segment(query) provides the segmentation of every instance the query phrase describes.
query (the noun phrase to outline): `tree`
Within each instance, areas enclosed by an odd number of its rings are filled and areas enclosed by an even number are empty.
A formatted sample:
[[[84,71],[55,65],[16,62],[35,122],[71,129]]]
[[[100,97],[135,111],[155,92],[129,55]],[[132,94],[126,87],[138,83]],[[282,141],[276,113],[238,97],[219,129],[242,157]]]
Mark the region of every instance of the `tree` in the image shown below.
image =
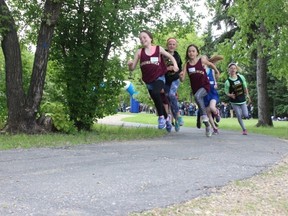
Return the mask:
[[[267,75],[268,71],[280,78],[280,77],[285,78],[283,68],[287,68],[287,61],[283,59],[287,59],[287,54],[281,55],[285,49],[286,40],[284,36],[287,35],[287,21],[288,13],[287,8],[285,9],[285,0],[277,0],[270,4],[263,0],[252,0],[254,1],[240,0],[242,1],[233,2],[229,7],[228,14],[235,19],[235,22],[238,28],[232,38],[228,40],[226,39],[222,44],[224,48],[222,51],[226,49],[226,53],[230,55],[234,61],[242,62],[246,67],[251,65],[254,60],[256,64],[257,95],[258,107],[258,122],[257,126],[272,126],[273,124],[271,120],[271,112],[267,87]],[[279,62],[281,62],[282,70],[279,70]]]
[[[1,44],[5,60],[6,84],[6,91],[8,114],[7,124],[3,130],[7,132],[18,133],[16,132],[35,133],[43,130],[36,122],[37,115],[36,115],[39,108],[43,92],[48,59],[49,49],[51,43],[55,25],[59,17],[62,1],[50,0],[46,0],[44,7],[40,29],[38,34],[38,38],[31,78],[29,88],[27,93],[24,92],[22,74],[23,72],[21,54],[19,39],[17,33],[17,27],[15,21],[9,8],[4,0],[0,0],[0,19],[1,27],[0,32],[1,36]]]
[[[64,73],[61,79],[66,84],[65,94],[70,117],[75,123],[78,130],[89,130],[96,118],[101,118],[105,115],[115,113],[117,108],[118,102],[117,98],[123,86],[124,75],[128,73],[126,61],[122,67],[119,61],[117,63],[116,58],[112,59],[111,54],[120,47],[131,42],[125,39],[132,35],[138,35],[141,29],[150,29],[152,32],[154,28],[148,27],[153,25],[158,27],[161,23],[161,12],[174,3],[168,0],[156,1],[139,0],[135,1],[119,1],[115,0],[93,1],[75,0],[77,1],[68,1],[63,6],[63,12],[58,26],[56,32],[55,45],[53,49],[53,59],[58,61],[63,65]],[[185,2],[179,0],[180,3]]]
[[[33,133],[42,130],[37,124],[36,119],[42,97],[46,74],[48,55],[55,24],[59,17],[61,5],[64,12],[61,21],[62,26],[57,29],[58,38],[65,41],[58,40],[53,57],[59,61],[55,63],[61,67],[59,74],[64,67],[64,73],[61,78],[66,82],[66,97],[63,102],[65,106],[69,106],[70,111],[69,115],[79,129],[89,129],[95,117],[101,117],[112,112],[114,96],[117,96],[117,91],[121,86],[121,74],[123,70],[118,57],[110,59],[110,53],[127,41],[128,36],[138,34],[139,30],[160,23],[160,11],[175,5],[175,1],[163,0],[155,2],[151,0],[123,1],[114,0],[100,1],[69,0],[63,1],[56,0],[38,1],[34,0],[26,2],[19,0],[9,0],[9,8],[4,0],[1,0],[1,43],[5,58],[7,88],[8,120],[4,131]],[[26,27],[24,42],[33,44],[37,41],[37,45],[30,83],[27,93],[23,87],[22,66],[20,54],[19,42],[16,29],[20,28],[22,33],[22,26]],[[37,40],[35,31],[38,25],[42,25]],[[183,5],[190,1],[178,0],[177,4]],[[62,52],[55,53],[61,47]],[[11,82],[13,76],[17,81]],[[18,16],[25,19],[14,19]],[[83,103],[78,102],[83,98]],[[107,104],[106,109],[103,104]]]

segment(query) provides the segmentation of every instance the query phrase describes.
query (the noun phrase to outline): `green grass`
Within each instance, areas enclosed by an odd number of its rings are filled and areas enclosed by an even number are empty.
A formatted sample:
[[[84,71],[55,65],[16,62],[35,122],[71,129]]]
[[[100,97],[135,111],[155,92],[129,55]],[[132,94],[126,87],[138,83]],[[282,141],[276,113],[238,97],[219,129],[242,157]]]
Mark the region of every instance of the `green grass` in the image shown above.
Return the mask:
[[[73,135],[63,134],[58,133],[52,134],[30,135],[24,134],[10,135],[0,134],[0,150],[4,150],[20,148],[29,148],[52,147],[59,147],[75,145],[100,143],[110,141],[118,141],[140,139],[146,139],[163,136],[167,133],[163,130],[156,130],[153,128],[146,127],[144,128],[138,128],[134,127],[129,128],[121,126],[112,126],[96,124],[91,132],[87,132],[77,133]]]
[[[166,134],[166,130],[154,130],[156,129],[147,127],[143,128],[132,128],[120,126],[112,126],[96,124],[91,132],[87,132],[77,133],[73,135],[63,134],[56,134],[28,135],[24,134],[10,135],[0,134],[0,150],[3,150],[19,148],[28,148],[51,147],[59,147],[75,145],[100,143],[108,141],[118,141],[138,139],[146,139],[163,136]],[[247,127],[249,133],[255,133],[268,135],[278,137],[284,139],[288,139],[288,121],[279,121],[273,122],[275,127],[259,128],[256,127],[257,119],[251,119],[249,120],[245,120],[245,124]],[[123,121],[130,122],[135,122],[156,125],[157,123],[157,116],[154,114],[136,113],[138,114],[124,113],[131,116],[123,119]],[[231,119],[231,118],[226,119],[222,118],[220,124],[220,130],[233,130],[240,131],[240,127],[236,118]],[[196,116],[184,116],[184,127],[195,127],[196,123]]]
[[[276,137],[284,139],[288,139],[288,121],[273,121],[273,127],[256,127],[256,125],[258,121],[257,119],[251,119],[247,120],[244,120],[244,123],[249,133],[253,133],[267,135]],[[151,124],[157,124],[157,117],[153,114],[140,113],[136,114],[131,114],[131,117],[127,117],[121,120],[128,122],[135,122]],[[219,124],[220,131],[221,130],[226,130],[241,131],[241,128],[236,118],[222,118]],[[196,117],[194,116],[183,116],[184,122],[184,126],[187,127],[196,127]]]

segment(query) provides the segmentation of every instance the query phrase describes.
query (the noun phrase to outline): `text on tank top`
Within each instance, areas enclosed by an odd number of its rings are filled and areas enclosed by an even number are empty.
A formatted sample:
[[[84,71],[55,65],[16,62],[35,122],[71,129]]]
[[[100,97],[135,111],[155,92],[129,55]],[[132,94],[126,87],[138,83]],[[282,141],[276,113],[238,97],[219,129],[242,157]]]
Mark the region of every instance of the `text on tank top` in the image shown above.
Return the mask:
[[[228,78],[230,84],[229,91],[230,95],[232,93],[234,93],[236,98],[234,99],[230,98],[230,101],[236,103],[238,103],[246,101],[244,90],[243,81],[239,75],[237,75],[237,79],[236,80],[232,80]]]
[[[195,65],[191,65],[188,61],[187,64],[186,69],[189,76],[191,88],[192,88],[193,94],[195,94],[201,87],[205,88],[208,93],[210,89],[210,84],[207,76],[206,71],[202,64],[201,58],[200,58]]]
[[[146,83],[150,83],[154,81],[159,77],[163,75],[167,71],[164,71],[163,64],[163,58],[160,54],[160,47],[158,46],[156,46],[156,48],[155,52],[150,55],[147,55],[145,52],[145,48],[143,48],[141,49],[140,60],[140,66],[142,74],[142,80]]]

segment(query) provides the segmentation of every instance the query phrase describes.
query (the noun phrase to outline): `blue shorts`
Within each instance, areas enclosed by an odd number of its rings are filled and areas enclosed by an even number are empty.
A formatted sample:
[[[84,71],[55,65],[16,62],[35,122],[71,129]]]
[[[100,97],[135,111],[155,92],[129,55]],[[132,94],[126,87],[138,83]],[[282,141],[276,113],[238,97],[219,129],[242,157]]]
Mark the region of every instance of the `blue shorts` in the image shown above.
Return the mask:
[[[217,91],[214,87],[210,86],[210,90],[206,96],[204,97],[204,101],[205,107],[208,107],[210,103],[210,102],[213,98],[216,102],[216,104],[220,102],[219,97],[219,95]]]

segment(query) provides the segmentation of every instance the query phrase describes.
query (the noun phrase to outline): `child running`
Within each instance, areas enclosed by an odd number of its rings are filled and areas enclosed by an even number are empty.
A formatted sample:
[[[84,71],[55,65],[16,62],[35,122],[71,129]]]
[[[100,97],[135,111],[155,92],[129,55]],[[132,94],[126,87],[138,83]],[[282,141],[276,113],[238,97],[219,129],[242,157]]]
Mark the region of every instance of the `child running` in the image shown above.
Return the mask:
[[[165,61],[167,68],[167,73],[165,74],[165,78],[166,82],[165,85],[165,92],[167,96],[169,103],[169,107],[172,113],[172,119],[176,119],[174,124],[176,133],[177,132],[178,132],[183,124],[183,120],[180,114],[179,105],[178,107],[177,91],[180,85],[179,74],[181,73],[182,67],[182,62],[181,58],[179,54],[176,50],[177,46],[177,40],[174,38],[168,38],[167,41],[167,47],[166,51],[170,53],[175,59],[177,63],[179,69],[176,73],[173,69],[173,64],[171,60],[167,58],[166,57]]]
[[[248,133],[243,121],[242,117],[249,119],[249,116],[246,101],[246,97],[251,104],[251,100],[249,94],[246,80],[244,76],[237,73],[238,68],[236,63],[230,63],[228,66],[229,74],[229,78],[226,80],[225,85],[225,93],[229,98],[231,104],[235,113],[239,123],[242,129],[242,134],[244,135],[248,135]]]
[[[218,86],[217,83],[217,79],[219,78],[220,74],[215,74],[215,71],[209,67],[206,67],[206,72],[209,80],[210,86],[210,90],[206,96],[204,97],[204,101],[206,108],[206,109],[210,124],[211,125],[213,130],[213,134],[215,135],[219,133],[218,128],[218,127],[214,121],[214,117],[215,117],[217,124],[220,120],[220,113],[216,106],[220,101],[219,99],[219,95],[217,91]],[[223,57],[219,55],[216,55],[212,57],[207,61],[214,63],[212,64],[216,64],[218,61],[223,60]]]
[[[187,47],[186,54],[186,62],[183,68],[184,72],[180,77],[181,82],[185,79],[185,74],[187,73],[189,77],[190,81],[191,89],[198,107],[201,114],[202,122],[204,123],[205,127],[205,133],[207,137],[211,137],[210,126],[208,120],[206,109],[204,102],[204,98],[208,93],[210,90],[210,85],[205,68],[205,65],[213,69],[214,70],[218,73],[220,72],[218,70],[213,63],[209,62],[206,56],[199,56],[199,50],[197,46],[193,44],[192,44]]]
[[[166,67],[162,55],[170,59],[173,63],[173,69],[176,73],[179,69],[177,63],[172,55],[159,46],[152,45],[153,37],[151,33],[146,30],[140,32],[139,38],[143,48],[137,50],[134,56],[134,60],[128,61],[128,67],[130,71],[134,70],[139,60],[140,60],[140,67],[142,74],[142,79],[145,83],[149,93],[153,101],[157,111],[158,119],[158,128],[162,129],[166,128],[169,133],[172,127],[171,122],[163,106],[161,98],[161,92],[164,88],[165,80]]]

